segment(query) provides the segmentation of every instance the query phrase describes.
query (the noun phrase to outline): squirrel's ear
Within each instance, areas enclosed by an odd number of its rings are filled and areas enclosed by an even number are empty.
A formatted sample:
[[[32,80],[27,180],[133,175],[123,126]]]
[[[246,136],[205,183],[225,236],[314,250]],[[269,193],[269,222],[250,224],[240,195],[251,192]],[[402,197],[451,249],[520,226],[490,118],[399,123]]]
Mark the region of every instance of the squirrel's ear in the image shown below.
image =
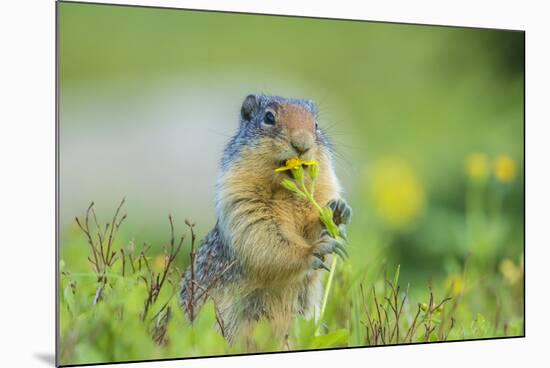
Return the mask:
[[[315,117],[319,116],[318,115],[318,110],[317,106],[313,100],[307,100],[307,103],[310,110]]]
[[[255,95],[248,95],[245,99],[242,105],[241,110],[241,115],[242,119],[246,121],[250,121],[254,116],[256,112],[258,107],[258,103],[257,99]]]

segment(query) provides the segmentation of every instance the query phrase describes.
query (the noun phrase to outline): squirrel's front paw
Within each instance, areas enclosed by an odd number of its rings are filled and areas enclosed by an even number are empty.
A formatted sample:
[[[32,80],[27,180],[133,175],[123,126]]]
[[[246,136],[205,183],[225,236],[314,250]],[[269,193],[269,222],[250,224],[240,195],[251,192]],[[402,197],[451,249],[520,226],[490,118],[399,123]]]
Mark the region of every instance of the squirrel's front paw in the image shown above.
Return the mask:
[[[334,199],[328,202],[327,206],[332,209],[333,215],[333,220],[336,225],[346,225],[350,223],[352,214],[352,209],[345,200],[338,198],[340,199]]]
[[[318,269],[322,268],[328,270],[329,270],[327,266],[323,263],[324,255],[331,254],[336,254],[343,258],[347,258],[348,254],[343,241],[334,238],[330,236],[329,232],[324,228],[321,233],[320,239],[315,243],[315,249],[312,264],[313,269]]]

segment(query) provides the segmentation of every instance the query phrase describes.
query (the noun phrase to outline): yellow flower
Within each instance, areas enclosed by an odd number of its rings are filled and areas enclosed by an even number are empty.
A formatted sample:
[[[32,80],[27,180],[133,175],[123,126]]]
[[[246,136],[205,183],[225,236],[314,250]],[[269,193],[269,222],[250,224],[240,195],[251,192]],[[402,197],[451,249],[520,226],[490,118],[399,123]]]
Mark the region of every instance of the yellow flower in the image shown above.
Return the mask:
[[[303,166],[307,166],[318,165],[318,162],[314,160],[301,160],[300,158],[294,157],[296,158],[292,158],[288,159],[285,163],[285,166],[275,169],[276,172],[280,172],[290,170],[294,170],[299,168]]]
[[[494,166],[494,172],[497,179],[502,182],[507,183],[512,182],[516,175],[516,164],[514,160],[509,156],[504,154],[499,156],[495,159]]]
[[[511,259],[505,259],[500,262],[499,269],[508,283],[512,285],[516,284],[522,278],[524,271],[523,263],[521,260],[518,266]]]
[[[457,296],[464,293],[465,289],[464,281],[462,276],[456,275],[451,275],[447,278],[446,283],[446,287],[451,290],[450,291],[452,295],[456,297]]]
[[[385,158],[375,163],[370,178],[370,192],[371,200],[379,216],[391,226],[398,229],[404,228],[414,221],[420,215],[425,203],[425,193],[423,188],[417,177],[411,167],[405,162],[398,158]]]
[[[154,256],[152,267],[154,271],[159,272],[163,270],[165,266],[166,262],[166,255],[162,254],[155,257]]]
[[[484,180],[488,177],[489,171],[489,159],[487,155],[483,153],[473,153],[466,157],[465,164],[465,170],[467,175],[471,178],[475,180]]]

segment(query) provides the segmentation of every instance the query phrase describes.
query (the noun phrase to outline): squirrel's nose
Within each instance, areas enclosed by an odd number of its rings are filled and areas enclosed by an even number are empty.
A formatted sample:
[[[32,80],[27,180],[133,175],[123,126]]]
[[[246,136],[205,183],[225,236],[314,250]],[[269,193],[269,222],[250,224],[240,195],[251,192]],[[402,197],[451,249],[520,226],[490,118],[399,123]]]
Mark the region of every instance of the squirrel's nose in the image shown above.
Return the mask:
[[[302,154],[306,153],[309,149],[309,147],[306,148],[306,147],[292,143],[293,144],[291,144],[294,149],[297,153],[301,155]]]
[[[304,131],[299,131],[292,134],[291,141],[291,145],[298,154],[303,154],[307,152],[311,148],[313,144],[313,140],[310,134]]]

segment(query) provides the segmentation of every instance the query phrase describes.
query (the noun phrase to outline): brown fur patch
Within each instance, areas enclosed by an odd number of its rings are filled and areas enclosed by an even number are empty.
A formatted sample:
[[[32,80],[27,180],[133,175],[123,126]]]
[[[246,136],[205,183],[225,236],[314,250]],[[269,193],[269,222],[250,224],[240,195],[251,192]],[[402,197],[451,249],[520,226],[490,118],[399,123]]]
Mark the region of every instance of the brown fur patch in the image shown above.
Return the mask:
[[[302,129],[314,134],[315,129],[315,119],[309,110],[302,106],[290,104],[278,104],[275,109],[277,114],[278,121],[280,122],[282,126],[290,132]]]

